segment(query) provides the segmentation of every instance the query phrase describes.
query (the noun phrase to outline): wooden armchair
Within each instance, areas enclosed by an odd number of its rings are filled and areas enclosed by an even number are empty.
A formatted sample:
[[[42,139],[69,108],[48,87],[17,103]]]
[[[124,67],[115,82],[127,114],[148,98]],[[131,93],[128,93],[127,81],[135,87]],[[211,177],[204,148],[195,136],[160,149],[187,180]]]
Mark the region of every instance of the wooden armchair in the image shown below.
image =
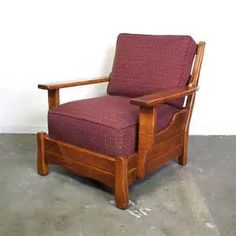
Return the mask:
[[[93,80],[37,85],[41,89],[48,90],[48,98],[49,108],[48,121],[49,135],[43,132],[37,133],[38,149],[38,174],[43,175],[48,175],[48,164],[52,164],[62,166],[79,175],[97,180],[114,189],[116,207],[123,209],[129,208],[128,189],[129,185],[136,181],[141,179],[147,174],[155,171],[166,162],[177,158],[180,165],[186,165],[189,126],[195,98],[204,51],[205,43],[201,42],[197,45],[190,36],[157,36],[120,34],[117,41],[116,53],[111,76]],[[60,105],[59,98],[59,89],[69,87],[86,85],[105,82],[109,82],[107,96],[76,101]],[[192,69],[193,60],[194,64]]]

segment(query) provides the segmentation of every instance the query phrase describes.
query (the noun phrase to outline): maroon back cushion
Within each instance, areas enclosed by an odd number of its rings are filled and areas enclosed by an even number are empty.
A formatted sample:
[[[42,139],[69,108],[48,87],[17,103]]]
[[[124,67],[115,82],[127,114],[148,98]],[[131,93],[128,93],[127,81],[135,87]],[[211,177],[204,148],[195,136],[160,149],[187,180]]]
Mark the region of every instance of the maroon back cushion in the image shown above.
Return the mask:
[[[111,75],[111,79],[108,86],[108,94],[113,95],[119,95],[132,97],[146,95],[157,91],[161,89],[167,89],[185,85],[187,84],[191,71],[192,64],[197,47],[197,45],[190,36],[177,36],[171,35],[163,36],[128,34],[120,34],[117,39],[116,52]],[[175,105],[180,105],[183,103],[178,101]]]

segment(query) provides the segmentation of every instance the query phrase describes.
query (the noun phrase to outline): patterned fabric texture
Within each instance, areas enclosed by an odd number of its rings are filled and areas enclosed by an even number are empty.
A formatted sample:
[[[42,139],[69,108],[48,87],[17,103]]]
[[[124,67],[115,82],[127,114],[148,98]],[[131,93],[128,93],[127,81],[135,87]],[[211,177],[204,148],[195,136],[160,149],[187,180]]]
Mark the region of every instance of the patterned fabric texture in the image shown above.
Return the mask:
[[[49,137],[105,154],[112,156],[127,156],[137,151],[138,129],[139,107],[130,104],[130,98],[121,96],[104,96],[101,97],[71,102],[63,104],[50,110],[48,114],[48,119]],[[158,131],[162,130],[168,125],[173,114],[180,109],[170,105],[164,104],[160,106],[158,114]]]
[[[125,34],[119,34],[117,41],[116,50],[110,82],[108,86],[108,94],[113,95],[117,95],[133,97],[140,96],[152,93],[160,89],[167,89],[186,85],[190,76],[193,59],[196,52],[197,46],[193,39],[189,36],[161,36],[147,35]],[[179,101],[174,101],[173,104],[180,106],[183,104],[183,100]]]

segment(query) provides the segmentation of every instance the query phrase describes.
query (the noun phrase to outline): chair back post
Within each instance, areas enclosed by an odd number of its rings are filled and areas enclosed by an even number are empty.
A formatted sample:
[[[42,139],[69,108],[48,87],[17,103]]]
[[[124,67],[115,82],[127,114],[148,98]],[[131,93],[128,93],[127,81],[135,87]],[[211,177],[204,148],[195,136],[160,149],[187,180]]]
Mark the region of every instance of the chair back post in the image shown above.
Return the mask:
[[[183,134],[183,149],[182,154],[179,158],[179,164],[184,165],[186,165],[187,161],[187,151],[189,135],[189,130],[190,122],[192,114],[194,104],[196,93],[193,94],[187,97],[187,100],[185,108],[188,111],[186,116],[186,120],[184,125]],[[189,81],[188,86],[194,88],[198,86],[198,84],[200,73],[203,57],[204,54],[205,42],[199,42],[196,54],[193,68],[191,76]]]
[[[204,54],[205,44],[205,42],[200,41],[202,42],[199,42],[197,50],[193,68],[191,77],[190,78],[188,86],[191,87],[197,87],[198,85],[200,74],[203,58]],[[185,129],[185,133],[187,132],[188,134],[189,126],[193,109],[193,107],[195,99],[195,94],[197,93],[194,93],[194,94],[188,97],[187,100],[186,107],[189,111],[189,112],[186,123]]]
[[[197,49],[195,60],[193,68],[192,73],[188,86],[197,86],[198,84],[201,68],[203,59],[205,46],[205,42],[201,42],[203,41],[199,42]]]

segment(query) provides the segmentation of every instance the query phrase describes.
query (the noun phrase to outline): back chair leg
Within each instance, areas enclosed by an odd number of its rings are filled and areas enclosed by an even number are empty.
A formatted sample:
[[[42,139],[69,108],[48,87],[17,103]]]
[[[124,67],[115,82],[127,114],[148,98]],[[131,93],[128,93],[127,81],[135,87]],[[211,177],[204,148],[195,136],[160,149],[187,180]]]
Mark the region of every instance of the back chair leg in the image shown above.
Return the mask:
[[[128,158],[118,157],[116,161],[115,168],[115,203],[117,208],[123,209],[127,209],[129,204],[129,196],[128,183]]]
[[[187,158],[188,144],[188,140],[189,136],[187,131],[184,135],[183,140],[184,138],[183,143],[183,145],[182,154],[179,156],[178,163],[183,166],[187,164]]]
[[[43,176],[44,176],[48,175],[49,171],[48,170],[48,164],[46,163],[45,156],[45,146],[44,139],[46,135],[46,133],[42,132],[40,132],[38,133],[37,134],[38,151],[37,156],[37,163],[38,173]]]

